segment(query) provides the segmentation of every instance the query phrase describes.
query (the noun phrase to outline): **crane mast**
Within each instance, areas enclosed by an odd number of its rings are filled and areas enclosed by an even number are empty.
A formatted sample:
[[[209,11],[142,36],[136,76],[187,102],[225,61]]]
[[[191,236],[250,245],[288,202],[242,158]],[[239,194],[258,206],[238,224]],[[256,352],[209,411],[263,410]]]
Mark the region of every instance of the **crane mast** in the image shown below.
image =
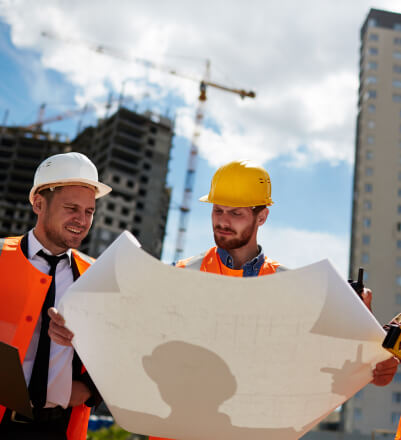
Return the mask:
[[[200,91],[195,117],[194,131],[192,136],[189,156],[187,164],[182,201],[180,207],[179,223],[178,228],[174,258],[174,262],[181,258],[185,247],[185,239],[188,223],[188,219],[191,206],[192,196],[197,163],[199,140],[204,117],[204,111],[205,103],[207,98],[206,93],[207,87],[212,87],[220,90],[237,94],[243,99],[246,97],[255,98],[255,92],[242,89],[233,88],[210,81],[210,61],[206,60],[205,72],[201,80],[190,75],[179,72],[172,68],[138,57],[128,57],[122,52],[111,47],[80,41],[70,38],[64,38],[49,32],[44,31],[40,34],[47,38],[56,39],[71,44],[85,44],[89,49],[101,54],[140,64],[146,67],[150,67],[181,78],[190,80],[199,83]]]

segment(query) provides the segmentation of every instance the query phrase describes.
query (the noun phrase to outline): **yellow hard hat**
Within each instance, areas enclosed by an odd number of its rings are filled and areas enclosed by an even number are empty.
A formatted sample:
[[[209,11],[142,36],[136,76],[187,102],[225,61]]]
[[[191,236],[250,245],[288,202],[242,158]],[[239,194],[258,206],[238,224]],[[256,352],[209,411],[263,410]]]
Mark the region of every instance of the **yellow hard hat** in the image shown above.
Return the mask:
[[[212,180],[209,194],[198,199],[203,202],[207,202],[220,205],[235,207],[245,207],[265,205],[269,206],[273,204],[271,197],[271,183],[269,175],[265,169],[259,165],[249,160],[240,160],[231,162],[219,168],[214,175]]]

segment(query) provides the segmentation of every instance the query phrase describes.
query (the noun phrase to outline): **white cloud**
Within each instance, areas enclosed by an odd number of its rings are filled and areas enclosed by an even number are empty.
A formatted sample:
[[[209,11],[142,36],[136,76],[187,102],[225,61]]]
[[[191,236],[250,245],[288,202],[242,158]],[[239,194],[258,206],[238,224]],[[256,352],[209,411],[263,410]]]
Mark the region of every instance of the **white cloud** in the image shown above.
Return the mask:
[[[276,2],[270,0],[238,1],[235,8],[229,8],[225,2],[205,0],[201,3],[192,1],[146,2],[118,1],[38,0],[33,8],[26,0],[1,0],[1,16],[11,27],[12,41],[19,47],[33,48],[41,53],[43,66],[64,73],[76,87],[75,101],[80,105],[107,98],[107,88],[111,86],[118,94],[125,79],[130,78],[136,82],[126,86],[126,92],[138,99],[148,92],[152,101],[160,103],[172,92],[186,102],[178,113],[177,128],[189,138],[193,134],[189,118],[193,118],[198,92],[196,83],[166,74],[137,62],[128,62],[121,59],[140,57],[171,66],[180,71],[201,77],[204,67],[204,57],[212,58],[212,79],[218,83],[257,91],[257,98],[242,100],[233,94],[208,88],[207,117],[219,130],[203,129],[199,153],[215,167],[228,160],[246,155],[264,161],[282,155],[288,156],[288,163],[297,166],[320,161],[352,163],[353,158],[354,128],[356,109],[359,30],[370,6],[363,0],[346,1],[315,0]],[[100,56],[87,48],[96,42],[115,48],[115,57]],[[44,29],[81,44],[72,44],[43,38],[39,35]],[[401,11],[398,0],[378,0],[376,7]]]
[[[259,242],[264,246],[264,250],[267,256],[278,261],[282,264],[292,269],[304,266],[326,258],[329,258],[332,263],[343,277],[347,279],[348,273],[349,245],[349,237],[344,237],[324,232],[310,231],[287,227],[278,227],[267,224],[259,230]]]

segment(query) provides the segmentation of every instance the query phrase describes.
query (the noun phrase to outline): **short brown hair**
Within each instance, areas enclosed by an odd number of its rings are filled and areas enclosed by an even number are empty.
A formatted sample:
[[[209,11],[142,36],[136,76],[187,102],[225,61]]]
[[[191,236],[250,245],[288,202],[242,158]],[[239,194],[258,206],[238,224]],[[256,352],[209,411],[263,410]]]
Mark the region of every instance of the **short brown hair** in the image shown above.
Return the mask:
[[[254,216],[255,216],[268,206],[264,205],[260,205],[258,206],[252,207],[252,212]]]

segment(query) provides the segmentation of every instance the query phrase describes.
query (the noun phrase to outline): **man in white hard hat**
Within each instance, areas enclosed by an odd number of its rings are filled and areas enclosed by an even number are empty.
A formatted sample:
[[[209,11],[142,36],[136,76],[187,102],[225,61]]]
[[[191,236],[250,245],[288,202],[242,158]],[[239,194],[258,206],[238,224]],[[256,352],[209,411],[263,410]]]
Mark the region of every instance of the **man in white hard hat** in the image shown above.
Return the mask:
[[[94,164],[83,154],[73,152],[52,156],[42,162],[37,169],[34,178],[34,183],[29,195],[29,199],[37,219],[36,226],[22,237],[11,237],[0,240],[0,279],[2,284],[1,295],[0,322],[7,322],[10,327],[0,327],[0,341],[18,348],[25,378],[28,386],[34,419],[30,420],[10,409],[0,408],[0,439],[57,439],[80,440],[86,438],[90,406],[100,403],[100,397],[72,347],[61,346],[51,341],[48,334],[49,318],[48,309],[57,305],[67,289],[91,264],[91,259],[76,250],[87,235],[92,223],[95,207],[95,200],[111,191],[110,187],[98,181],[98,173]]]

